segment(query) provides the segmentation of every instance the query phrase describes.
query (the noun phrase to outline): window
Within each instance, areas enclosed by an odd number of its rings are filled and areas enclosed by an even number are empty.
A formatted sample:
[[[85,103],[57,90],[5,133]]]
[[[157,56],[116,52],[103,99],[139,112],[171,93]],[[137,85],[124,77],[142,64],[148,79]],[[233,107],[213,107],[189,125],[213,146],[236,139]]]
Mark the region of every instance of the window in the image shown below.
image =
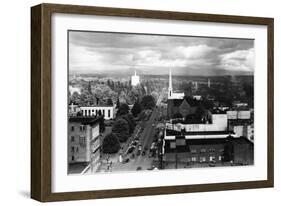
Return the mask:
[[[202,153],[205,153],[206,151],[206,149],[202,148],[204,149],[200,149],[201,154]]]
[[[185,139],[176,139],[176,145],[181,146],[187,145],[186,144],[186,143]]]
[[[206,157],[202,156],[200,158],[200,162],[206,162]]]
[[[71,152],[74,152],[74,147],[71,147]]]
[[[194,162],[198,161],[197,160],[197,158],[195,157],[191,157],[191,161]]]
[[[215,161],[215,156],[210,156],[209,159],[209,161]]]
[[[197,152],[197,150],[195,149],[191,149],[191,153],[193,153],[193,154]]]
[[[176,147],[176,142],[170,142],[170,147],[171,149],[175,149]]]
[[[71,136],[71,142],[74,142],[75,141],[75,137],[73,136]]]
[[[109,108],[108,113],[108,117],[109,119],[111,115],[110,110]]]
[[[222,160],[222,156],[219,156],[218,159],[220,162]]]
[[[85,126],[83,125],[80,126],[80,131],[84,131],[85,130]]]
[[[77,147],[76,150],[76,152],[79,152],[79,147]]]
[[[80,137],[79,138],[79,144],[85,144],[86,142],[86,138],[82,136]]]
[[[103,108],[102,113],[103,117],[105,114],[105,110]]]
[[[214,148],[210,148],[209,151],[210,152],[215,152],[215,149]]]
[[[73,126],[71,126],[71,131],[74,131],[75,129],[75,127]]]
[[[74,161],[74,156],[72,156],[72,161]]]

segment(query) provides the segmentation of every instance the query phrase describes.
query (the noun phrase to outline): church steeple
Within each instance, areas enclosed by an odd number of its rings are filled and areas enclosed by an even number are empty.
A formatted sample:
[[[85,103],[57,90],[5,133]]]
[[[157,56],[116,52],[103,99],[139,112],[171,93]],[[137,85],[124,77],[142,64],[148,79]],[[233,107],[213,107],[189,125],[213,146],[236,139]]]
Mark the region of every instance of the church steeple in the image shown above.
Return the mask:
[[[172,76],[171,67],[169,70],[169,82],[168,95],[168,99],[170,99],[173,95],[172,79]]]

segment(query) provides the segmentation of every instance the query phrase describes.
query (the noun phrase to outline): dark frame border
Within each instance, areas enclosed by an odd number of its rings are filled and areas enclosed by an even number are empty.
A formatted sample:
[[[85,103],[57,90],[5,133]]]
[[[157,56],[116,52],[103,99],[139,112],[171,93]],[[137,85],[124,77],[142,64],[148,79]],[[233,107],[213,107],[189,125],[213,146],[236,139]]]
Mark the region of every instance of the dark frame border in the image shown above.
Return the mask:
[[[70,200],[92,199],[101,198],[166,194],[196,192],[259,188],[274,187],[274,81],[274,64],[274,19],[272,18],[220,15],[164,11],[117,8],[70,5],[54,4],[41,4],[31,8],[31,198],[35,199],[42,202]],[[268,46],[267,51],[268,55],[267,66],[268,94],[268,113],[267,122],[268,126],[267,137],[268,146],[267,147],[267,180],[209,184],[153,187],[143,188],[105,190],[57,193],[52,193],[51,186],[51,118],[51,17],[53,13],[61,13],[87,15],[116,16],[123,17],[149,18],[190,21],[217,22],[224,23],[262,25],[267,26],[267,40]]]

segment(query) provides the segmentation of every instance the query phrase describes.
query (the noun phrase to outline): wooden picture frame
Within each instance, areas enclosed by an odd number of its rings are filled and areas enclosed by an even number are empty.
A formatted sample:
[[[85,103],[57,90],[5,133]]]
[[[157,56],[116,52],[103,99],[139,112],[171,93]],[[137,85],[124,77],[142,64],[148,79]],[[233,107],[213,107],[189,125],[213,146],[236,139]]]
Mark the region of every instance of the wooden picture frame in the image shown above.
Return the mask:
[[[274,76],[273,72],[274,22],[272,18],[251,17],[207,14],[145,10],[113,8],[98,7],[69,5],[47,4],[41,4],[31,8],[31,198],[44,202],[55,201],[74,200],[131,196],[150,195],[213,191],[243,189],[273,187],[274,181],[274,114]],[[214,22],[239,24],[260,25],[267,26],[267,74],[268,86],[267,90],[268,94],[267,99],[268,106],[267,111],[267,144],[267,180],[249,181],[225,183],[185,185],[175,185],[156,187],[148,187],[129,189],[118,189],[87,191],[71,192],[53,193],[51,187],[52,183],[51,140],[51,124],[52,120],[51,105],[52,96],[51,89],[51,63],[52,59],[51,50],[51,16],[55,13],[107,16],[119,17],[176,20],[200,22]]]

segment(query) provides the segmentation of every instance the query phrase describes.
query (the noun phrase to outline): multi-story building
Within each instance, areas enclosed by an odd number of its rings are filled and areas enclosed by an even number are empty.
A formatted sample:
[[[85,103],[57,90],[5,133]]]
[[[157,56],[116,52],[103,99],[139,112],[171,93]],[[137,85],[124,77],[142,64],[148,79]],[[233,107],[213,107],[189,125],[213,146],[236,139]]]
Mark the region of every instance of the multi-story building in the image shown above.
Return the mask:
[[[99,164],[100,154],[100,125],[101,117],[76,117],[70,115],[68,125],[69,129],[68,136],[68,164],[80,163],[85,164],[90,164],[90,168],[94,171],[98,168]]]
[[[179,123],[175,124],[171,123],[166,123],[166,127],[163,144],[163,149],[162,153],[164,162],[170,162],[179,164],[182,163],[186,164],[193,163],[216,163],[231,162],[235,164],[253,164],[253,143],[243,136],[241,137],[234,132],[228,129],[228,125],[227,114],[212,114],[212,118],[211,122],[203,124],[189,124]]]

